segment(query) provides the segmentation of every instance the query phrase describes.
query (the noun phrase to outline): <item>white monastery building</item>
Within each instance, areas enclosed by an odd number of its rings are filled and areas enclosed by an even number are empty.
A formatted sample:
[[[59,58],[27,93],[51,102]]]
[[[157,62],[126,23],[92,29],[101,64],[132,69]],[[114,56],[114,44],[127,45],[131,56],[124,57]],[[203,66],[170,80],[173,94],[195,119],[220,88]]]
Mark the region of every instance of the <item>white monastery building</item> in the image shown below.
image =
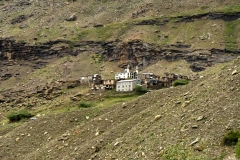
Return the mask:
[[[115,74],[115,80],[124,79],[137,79],[138,77],[138,67],[136,67],[136,71],[134,72],[130,72],[129,66],[129,64],[125,70],[124,68],[124,72],[119,72]]]

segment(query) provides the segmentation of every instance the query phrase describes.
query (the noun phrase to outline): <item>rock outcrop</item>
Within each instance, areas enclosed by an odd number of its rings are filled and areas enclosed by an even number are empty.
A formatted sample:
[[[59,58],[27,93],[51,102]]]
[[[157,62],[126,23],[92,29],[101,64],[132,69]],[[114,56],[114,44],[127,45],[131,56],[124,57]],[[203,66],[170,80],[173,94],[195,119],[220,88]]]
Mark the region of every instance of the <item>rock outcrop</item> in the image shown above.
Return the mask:
[[[209,50],[203,49],[191,49],[191,45],[178,42],[179,43],[164,46],[164,47],[151,44],[143,42],[140,40],[135,40],[127,42],[117,41],[119,40],[108,42],[101,42],[87,41],[73,44],[72,42],[64,40],[59,40],[51,41],[37,45],[29,45],[24,42],[17,42],[10,38],[6,39],[0,39],[0,65],[1,69],[0,78],[1,81],[6,80],[14,76],[18,76],[18,73],[12,73],[6,70],[6,66],[21,65],[31,65],[35,70],[42,67],[49,63],[52,59],[69,55],[77,55],[82,52],[89,51],[97,53],[103,56],[105,61],[115,61],[119,67],[125,67],[129,64],[133,67],[137,66],[141,69],[146,67],[156,62],[161,59],[165,59],[169,61],[174,61],[178,60],[183,59],[190,63],[190,66],[193,71],[200,71],[204,70],[207,66],[212,66],[213,64],[231,60],[235,55],[229,53],[234,53],[225,50],[213,49]],[[235,53],[236,54],[240,53],[237,50]],[[19,61],[16,64],[15,61]]]
[[[187,44],[178,43],[162,47],[149,44],[145,43],[140,40],[134,40],[129,42],[117,42],[117,41],[106,43],[102,47],[106,50],[102,53],[106,61],[116,61],[120,67],[126,67],[129,63],[133,67],[139,65],[140,69],[145,67],[156,62],[161,59],[165,59],[169,61],[173,61],[183,59],[192,64],[190,66],[193,71],[203,71],[206,67],[211,66],[216,63],[227,61],[233,58],[234,56],[233,54],[229,54],[229,52],[225,50],[211,49],[212,50],[198,49],[190,49],[191,46]],[[238,52],[234,52],[237,54]]]

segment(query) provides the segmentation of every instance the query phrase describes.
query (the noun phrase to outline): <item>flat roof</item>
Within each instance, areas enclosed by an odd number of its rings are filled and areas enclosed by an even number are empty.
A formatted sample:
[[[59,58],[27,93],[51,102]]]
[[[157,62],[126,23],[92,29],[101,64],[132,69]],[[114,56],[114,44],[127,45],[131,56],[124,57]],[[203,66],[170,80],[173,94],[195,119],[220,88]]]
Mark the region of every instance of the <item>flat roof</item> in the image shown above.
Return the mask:
[[[121,80],[116,82],[123,82],[136,81],[142,81],[139,79],[130,79],[126,80]]]

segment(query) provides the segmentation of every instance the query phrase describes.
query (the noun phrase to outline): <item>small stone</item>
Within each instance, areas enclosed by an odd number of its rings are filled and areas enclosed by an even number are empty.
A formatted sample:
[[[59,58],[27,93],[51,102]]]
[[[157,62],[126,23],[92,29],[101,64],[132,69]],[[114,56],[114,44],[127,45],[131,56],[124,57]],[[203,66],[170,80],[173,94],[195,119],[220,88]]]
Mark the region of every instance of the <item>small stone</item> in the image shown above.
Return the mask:
[[[95,134],[95,136],[98,136],[100,134],[98,130]]]
[[[198,127],[198,125],[193,125],[192,127],[193,129],[197,129]]]
[[[177,103],[176,101],[176,104],[180,104],[181,102],[182,101],[178,101]]]
[[[237,74],[237,70],[235,70],[232,72],[232,76],[233,75]]]
[[[196,138],[195,140],[190,143],[190,146],[192,146],[199,142],[200,138]]]
[[[154,121],[160,120],[159,119],[163,116],[160,115],[156,115],[154,119]]]
[[[182,132],[184,132],[188,130],[188,129],[187,125],[185,125],[179,130]]]
[[[200,146],[195,146],[193,149],[197,151],[203,151],[204,149],[204,147]]]
[[[191,101],[186,101],[182,104],[181,108],[182,106],[183,108],[187,106],[190,102]]]
[[[18,27],[21,29],[27,28],[30,27],[26,24],[22,24]]]
[[[201,117],[200,115],[197,119],[197,121],[200,121],[204,119],[204,118],[203,114]]]
[[[15,140],[16,142],[20,140],[20,138],[18,136]]]
[[[118,142],[114,143],[114,146],[120,145],[118,144],[121,142],[116,141]]]

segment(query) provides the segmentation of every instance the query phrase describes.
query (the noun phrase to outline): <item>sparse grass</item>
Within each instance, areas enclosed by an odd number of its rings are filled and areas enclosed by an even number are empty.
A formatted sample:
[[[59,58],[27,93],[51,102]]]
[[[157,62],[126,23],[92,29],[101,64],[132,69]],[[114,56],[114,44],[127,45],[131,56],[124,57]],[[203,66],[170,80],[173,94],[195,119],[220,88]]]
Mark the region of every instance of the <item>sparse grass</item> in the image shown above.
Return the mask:
[[[206,154],[199,154],[192,152],[190,148],[183,146],[179,144],[175,144],[177,145],[172,145],[168,147],[161,153],[160,158],[162,160],[198,160],[209,159],[208,154],[204,153]]]
[[[111,23],[102,27],[92,28],[88,28],[80,30],[77,36],[77,38],[73,38],[76,40],[74,41],[83,40],[89,40],[103,41],[120,38],[126,31],[130,29],[131,25],[132,24],[126,23]]]
[[[24,119],[33,117],[34,115],[25,110],[20,110],[22,111],[17,111],[9,113],[7,116],[7,118],[8,118],[10,122],[16,122],[21,120]]]
[[[97,102],[97,106],[98,108],[102,108],[103,109],[111,106],[118,103],[121,103],[130,101],[138,97],[139,97],[139,95],[134,93],[134,92],[123,93],[119,93],[113,90],[109,91],[107,91],[103,97],[102,100]]]
[[[235,153],[237,158],[240,158],[240,138],[238,138],[238,142],[235,148]]]
[[[216,11],[220,11],[230,15],[237,12],[240,12],[240,6],[238,5],[233,5],[229,6],[226,6],[222,7]]]
[[[239,30],[240,20],[235,20],[237,21],[229,21],[225,22],[225,29],[224,33],[225,37],[226,49],[229,50],[234,51],[238,49],[238,47],[237,40],[239,36],[239,32],[238,32]]]
[[[70,158],[75,158],[77,152],[73,151],[74,148],[65,147],[60,150],[55,152],[56,146],[60,144],[55,141],[60,135],[59,131],[61,132],[62,127],[68,126],[69,117],[64,117],[69,114],[71,110],[72,113],[77,112],[76,116],[83,117],[84,120],[86,115],[92,114],[95,115],[90,118],[100,116],[113,120],[113,125],[104,124],[106,121],[99,121],[95,127],[95,123],[80,120],[78,123],[81,123],[80,128],[81,126],[81,131],[78,135],[77,129],[79,129],[71,126],[73,128],[64,129],[64,132],[68,130],[68,131],[72,132],[71,136],[68,136],[68,139],[65,144],[69,144],[72,141],[77,144],[78,144],[81,149],[80,153],[86,154],[86,157],[91,154],[87,154],[89,151],[83,146],[93,146],[97,143],[93,140],[96,138],[88,138],[91,137],[95,137],[94,134],[89,134],[91,130],[93,132],[95,131],[91,129],[94,128],[100,127],[100,132],[103,131],[105,132],[102,138],[107,145],[107,147],[100,148],[103,153],[105,149],[109,147],[111,153],[115,154],[116,158],[120,158],[120,159],[124,156],[128,156],[127,154],[131,156],[137,156],[136,154],[138,150],[138,145],[134,146],[135,142],[131,139],[134,134],[138,135],[138,139],[141,138],[146,141],[146,145],[140,145],[146,147],[145,150],[142,147],[140,154],[143,158],[144,154],[147,156],[152,155],[157,157],[154,158],[165,159],[196,159],[212,159],[208,157],[207,158],[207,154],[205,150],[200,152],[194,151],[190,147],[186,147],[181,145],[174,145],[166,148],[163,153],[162,157],[158,157],[158,152],[152,151],[155,149],[162,145],[165,147],[164,140],[168,141],[174,138],[168,135],[174,131],[176,138],[180,139],[176,142],[181,144],[181,138],[184,138],[181,133],[177,131],[177,127],[173,130],[174,124],[170,124],[168,123],[177,119],[174,115],[173,119],[169,118],[165,122],[164,115],[160,125],[156,125],[149,123],[149,119],[153,119],[152,115],[161,111],[161,109],[171,105],[176,106],[170,101],[165,100],[169,98],[165,94],[163,98],[161,98],[162,92],[156,92],[160,94],[153,95],[157,97],[154,99],[150,99],[153,97],[147,97],[147,95],[135,102],[138,104],[131,113],[129,108],[125,109],[127,111],[123,111],[122,107],[119,104],[136,99],[139,95],[133,93],[129,93],[119,94],[113,91],[106,93],[106,96],[101,96],[102,99],[98,98],[83,102],[90,103],[95,105],[97,100],[97,107],[91,107],[83,112],[89,112],[80,116],[81,110],[78,109],[79,101],[71,101],[69,97],[75,93],[79,91],[84,94],[82,88],[76,88],[79,90],[69,90],[67,89],[62,92],[67,92],[62,96],[57,98],[60,104],[54,99],[50,101],[45,101],[39,98],[38,106],[35,108],[41,108],[42,112],[46,113],[46,117],[43,117],[43,119],[47,119],[46,128],[44,126],[44,131],[47,131],[51,137],[50,143],[46,141],[46,135],[40,134],[39,130],[43,125],[40,126],[40,123],[33,122],[32,127],[29,126],[21,128],[21,127],[17,130],[20,135],[22,130],[26,133],[31,133],[31,136],[25,138],[21,136],[21,140],[17,143],[12,138],[3,138],[6,132],[4,131],[3,137],[1,139],[1,144],[3,141],[3,146],[1,146],[2,153],[7,155],[2,155],[3,159],[11,156],[15,157],[21,154],[20,160],[25,158],[21,158],[27,156],[26,159],[31,159],[33,156],[29,158],[27,154],[31,154],[34,155],[34,158],[43,159],[47,157],[42,157],[40,158],[38,154],[44,153],[48,153],[49,157],[57,159],[59,157],[53,157],[58,155],[61,156],[65,156],[66,159]],[[71,75],[70,79],[71,78],[78,78],[82,75],[92,74],[90,72],[94,73],[98,71],[98,67],[102,61],[102,57],[95,55],[91,58],[92,53],[85,54],[81,53],[81,57],[64,57],[61,61],[57,60],[51,65],[50,65],[39,72],[35,72],[35,77],[30,76],[27,78],[34,78],[38,79],[43,78],[53,77],[57,79],[61,79]],[[168,34],[169,30],[169,36],[166,41],[162,41],[163,44],[174,43],[175,41],[182,40],[188,44],[193,33],[195,37],[208,30],[201,28],[202,26],[207,27],[202,24],[206,22],[201,21],[201,23],[195,22],[197,23],[188,23],[180,25],[179,24],[173,24],[173,22],[170,22],[169,26],[160,28],[160,30],[158,25],[154,26],[139,26],[137,31],[141,32],[142,29],[146,30],[141,34],[140,38],[147,42],[152,42],[156,40],[158,35],[156,34]],[[84,34],[79,36],[79,40],[107,40],[122,36],[129,31],[134,33],[135,26],[132,26],[132,23],[122,25],[124,24],[116,23],[118,24],[110,24],[103,27],[98,28],[76,29],[72,34],[71,38],[74,37],[75,33]],[[190,92],[190,95],[196,98],[196,103],[199,104],[198,97],[209,103],[208,106],[213,106],[216,112],[218,106],[215,105],[210,105],[217,101],[215,100],[218,96],[212,97],[217,92],[211,88],[205,92],[200,89],[206,86],[212,87],[212,86],[208,78],[207,80],[203,82],[204,86],[196,89],[189,88]],[[195,132],[202,135],[203,137],[208,139],[208,135],[209,137],[209,148],[205,149],[212,151],[212,144],[218,144],[219,140],[214,138],[218,137],[225,129],[221,129],[222,125],[217,125],[220,123],[215,123],[217,127],[214,127],[209,130],[205,129],[206,125],[200,125],[201,130],[214,131],[214,134],[209,134],[209,132],[202,134],[196,130],[188,135],[186,131],[186,136],[192,137],[196,136]],[[188,63],[181,65],[174,65],[177,63],[165,63],[168,65],[157,66],[155,63],[153,69],[155,69],[154,73],[159,72],[159,74],[164,73],[160,71],[170,67],[175,68],[173,73],[179,73],[178,70],[182,69],[184,65],[188,65]],[[194,122],[189,119],[188,120],[188,116],[198,114],[198,110],[199,108],[204,111],[204,107],[193,108],[191,103],[189,107],[189,112],[185,112],[186,116],[181,119],[181,124],[190,123]],[[156,145],[147,141],[147,137],[145,137],[143,133],[139,130],[133,131],[138,126],[142,126],[146,127],[144,130],[148,131],[153,134],[151,134],[151,140],[153,141],[163,143]],[[39,149],[40,150],[27,146],[28,143],[26,143],[26,147],[19,145],[25,142],[24,141],[26,138],[30,143],[28,144],[33,144],[31,137],[33,137],[33,139],[40,137],[39,138]],[[118,140],[119,137],[120,146],[116,146],[114,147],[117,148],[122,149],[121,152],[111,152],[113,146],[109,144],[111,144],[112,140]],[[59,118],[53,119],[52,114],[59,114],[59,116],[63,125],[60,127],[52,128],[58,125],[52,125],[53,120],[58,122],[55,124],[59,124]],[[44,37],[40,40],[48,40],[52,37],[56,37],[61,36],[57,32],[53,32],[51,36]],[[115,131],[117,132],[122,130],[126,130],[119,135],[109,140],[113,134],[110,134],[110,132]],[[106,72],[111,73],[112,70],[113,72],[117,70],[115,67],[118,66],[114,63],[109,65],[114,67],[109,67]],[[215,117],[217,121],[216,115],[210,113],[211,107],[206,110],[206,115],[212,115],[213,120],[212,123],[214,123]],[[70,73],[62,74],[64,69],[65,65],[71,68]],[[17,33],[25,31],[18,29],[17,26],[13,27],[15,36],[19,34]],[[129,143],[121,143],[121,137],[129,137]],[[180,115],[182,113],[178,110],[174,110],[178,107],[174,107],[172,114],[177,116],[176,113]],[[162,107],[154,108],[154,107],[158,101],[163,104],[167,103]],[[171,94],[171,98],[176,98],[174,95],[178,88],[173,88],[173,96]],[[113,105],[118,104],[119,108],[114,106],[108,110],[102,110]],[[221,95],[220,88],[223,85],[219,86],[214,86],[214,89],[218,89]],[[46,145],[49,152],[41,152]],[[76,24],[75,22],[71,23],[69,21],[69,26],[63,29],[68,30],[70,25]],[[164,137],[159,137],[158,131],[162,131]],[[174,25],[177,27],[173,31],[168,28]],[[167,123],[168,130],[165,130],[162,126]],[[11,82],[12,85],[5,85],[6,87],[11,86],[15,86],[16,83]],[[9,135],[14,135],[15,138],[16,129],[13,133],[9,133],[6,137]],[[183,90],[178,96],[186,93],[186,90]],[[57,134],[51,134],[51,129],[52,130],[55,130]],[[96,64],[91,64],[93,61],[93,59],[98,61]],[[147,108],[143,110],[137,110],[143,106]],[[211,8],[202,7],[201,9],[204,10],[211,9]],[[233,97],[233,99],[237,100],[237,96],[236,93]],[[112,110],[117,110],[108,115],[109,110],[114,111]],[[9,125],[18,125],[21,123],[6,124]],[[102,126],[107,126],[108,128],[101,130]],[[31,86],[39,85],[37,81]],[[130,153],[122,154],[124,151],[124,149]],[[126,144],[130,146],[123,147],[120,145]],[[73,136],[77,136],[82,135],[82,139]],[[158,27],[159,32],[154,35]],[[129,113],[130,113],[129,117],[123,117]],[[133,124],[132,118],[134,121],[135,117],[137,119]],[[207,97],[210,98],[212,102],[208,99],[203,99]],[[201,94],[207,96],[203,97],[199,96]],[[165,89],[166,93],[168,93],[168,89]],[[171,111],[166,117],[171,115]],[[218,24],[216,26],[220,25],[215,21],[213,22]],[[237,30],[235,27],[231,30]],[[68,34],[67,39],[71,37]],[[223,147],[217,145],[214,147]],[[43,106],[41,102],[45,102]],[[140,100],[145,98],[145,101]],[[88,108],[88,105],[82,105],[87,107]],[[219,112],[220,116],[223,113]],[[143,117],[139,120],[138,117]],[[61,120],[66,119],[66,122]],[[9,146],[4,145],[9,143]],[[19,147],[22,147],[20,152]],[[49,151],[54,150],[54,153]],[[176,35],[179,37],[175,39]],[[218,72],[215,70],[211,72]],[[57,13],[55,18],[57,19]],[[63,23],[60,20],[59,23]],[[219,34],[223,33],[219,31]],[[161,43],[158,40],[157,43]],[[72,61],[70,65],[69,61]],[[73,61],[74,65],[71,65]],[[225,79],[219,79],[223,81]],[[124,120],[121,120],[122,116]],[[148,159],[152,159],[149,156]],[[227,68],[222,71],[226,70],[227,72]],[[219,108],[220,111],[223,109]],[[156,128],[153,129],[154,125]],[[72,5],[70,3],[68,6]],[[208,23],[213,23],[212,21]],[[214,28],[217,30],[219,28]],[[53,75],[56,73],[58,75]],[[65,101],[61,103],[60,101]],[[142,103],[137,103],[140,101]],[[144,114],[146,117],[146,118],[143,116]],[[104,137],[106,135],[109,137]],[[211,154],[216,154],[215,152]],[[73,155],[73,157],[68,156]],[[45,154],[41,156],[46,156]],[[145,115],[146,112],[149,112]],[[191,28],[191,26],[195,26]],[[128,38],[126,35],[126,39]],[[131,35],[132,33],[128,34]],[[71,46],[68,47],[72,48]],[[36,114],[37,113],[35,109]],[[94,114],[99,113],[100,114]]]

